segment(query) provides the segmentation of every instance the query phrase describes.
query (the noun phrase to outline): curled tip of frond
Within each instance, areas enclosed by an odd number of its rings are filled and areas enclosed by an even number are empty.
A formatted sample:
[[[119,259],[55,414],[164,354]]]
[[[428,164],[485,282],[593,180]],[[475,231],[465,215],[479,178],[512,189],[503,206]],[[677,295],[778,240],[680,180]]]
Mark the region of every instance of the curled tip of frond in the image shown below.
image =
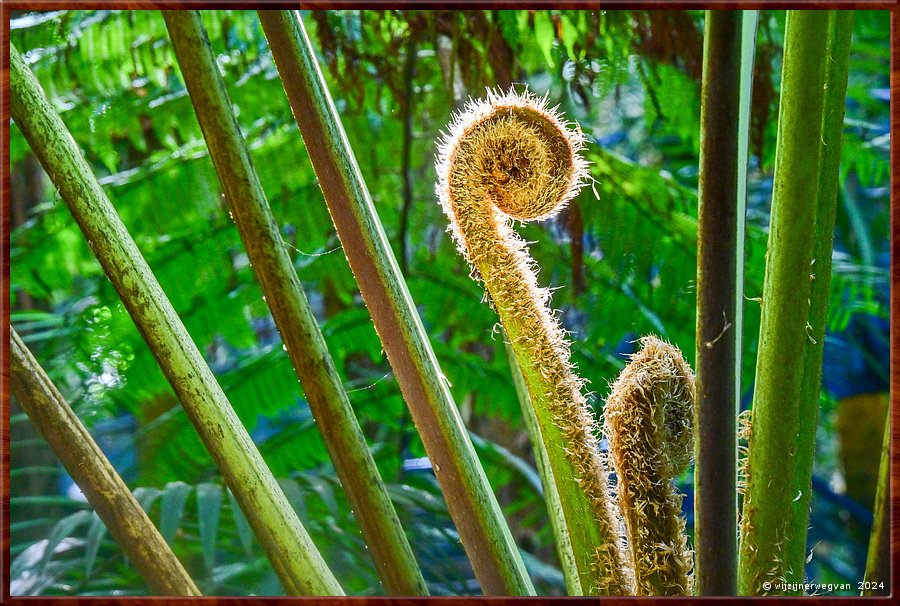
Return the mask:
[[[614,433],[641,428],[652,433],[643,437],[655,443],[651,445],[662,458],[664,467],[658,471],[670,478],[682,472],[689,464],[693,455],[693,405],[695,397],[694,375],[679,349],[675,346],[651,335],[640,339],[641,350],[631,356],[631,360],[613,385],[605,413],[608,431]]]
[[[488,90],[484,99],[470,99],[465,108],[456,116],[440,143],[437,171],[439,176],[438,193],[448,216],[453,217],[451,207],[462,200],[487,201],[511,218],[522,221],[547,219],[560,211],[577,193],[584,184],[586,164],[579,154],[584,146],[584,137],[578,127],[565,121],[556,109],[548,107],[547,99],[526,91],[520,94],[511,89],[506,92]]]

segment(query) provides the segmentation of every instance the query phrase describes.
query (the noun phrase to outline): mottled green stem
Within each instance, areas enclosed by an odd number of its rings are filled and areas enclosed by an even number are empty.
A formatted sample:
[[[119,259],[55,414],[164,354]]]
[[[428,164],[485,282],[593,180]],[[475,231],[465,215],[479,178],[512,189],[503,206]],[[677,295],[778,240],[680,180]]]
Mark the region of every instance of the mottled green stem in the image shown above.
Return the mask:
[[[761,322],[745,494],[741,523],[738,590],[745,595],[785,593],[782,584],[788,576],[788,542],[806,539],[791,535],[792,507],[796,494],[794,477],[804,365],[803,361],[812,342],[809,334],[810,288],[815,239],[816,206],[819,182],[829,16],[826,11],[789,11],[787,16],[772,208],[762,303]]]
[[[566,585],[568,596],[583,596],[583,591],[578,573],[577,565],[570,538],[566,528],[564,513],[550,463],[527,386],[513,350],[504,331],[504,347],[512,376],[515,389],[534,454],[544,493],[544,497],[557,551]]]
[[[180,67],[229,207],[295,370],[302,384],[317,425],[325,443],[386,590],[390,595],[427,595],[427,587],[370,451],[284,244],[246,148],[210,47],[199,13],[195,11],[163,11]]]
[[[259,11],[259,15],[276,64],[344,250],[440,484],[463,545],[485,595],[534,595],[534,590],[519,553],[464,426],[410,296],[348,142],[299,14],[294,11]]]
[[[862,594],[867,596],[882,595],[891,595],[891,515],[890,480],[891,456],[891,415],[888,409],[883,441],[875,503],[874,520],[870,535],[864,581],[867,582]]]
[[[812,266],[809,272],[814,278],[811,285],[809,311],[809,343],[803,365],[794,484],[796,498],[793,503],[791,539],[788,543],[787,558],[788,582],[803,583],[806,558],[807,536],[812,490],[811,482],[815,452],[815,441],[818,418],[826,322],[831,283],[833,237],[839,185],[839,172],[853,17],[853,11],[830,10],[822,139],[821,163],[818,178],[818,194],[815,201],[816,224]]]
[[[607,479],[597,443],[592,444],[596,449],[593,456],[583,464],[592,468],[592,477],[588,477],[565,453],[570,448],[580,453],[588,451],[580,442],[590,443],[590,436],[579,431],[581,424],[564,425],[558,419],[559,413],[551,407],[557,399],[555,390],[570,387],[556,383],[549,384],[542,372],[547,366],[547,357],[535,354],[538,349],[547,349],[549,340],[544,334],[534,332],[534,326],[520,324],[520,319],[536,317],[537,308],[520,313],[523,309],[535,303],[525,287],[514,299],[521,303],[515,308],[494,298],[497,312],[507,331],[533,405],[533,413],[538,424],[538,434],[542,437],[564,522],[575,559],[583,595],[627,595],[631,591],[619,550],[619,539],[616,515],[607,509],[610,498],[607,491],[602,503],[581,486],[584,477],[592,489]],[[500,273],[498,268],[512,265],[504,258],[494,264],[486,258],[476,266],[488,284],[492,276]],[[528,284],[522,276],[506,274],[512,283]],[[559,360],[561,367],[568,361]]]
[[[49,444],[109,531],[151,590],[159,595],[178,596],[200,596],[200,592],[170,548],[91,436],[33,356],[14,329],[10,327],[10,389],[34,425]]]
[[[696,433],[694,486],[696,573],[698,595],[736,595],[737,537],[734,526],[737,515],[736,470],[736,423],[737,407],[736,376],[739,372],[738,360],[739,334],[736,329],[739,310],[736,284],[743,276],[737,274],[737,259],[744,251],[738,248],[738,208],[745,208],[738,200],[742,11],[706,10],[701,91],[697,273],[696,376],[697,403],[694,409]]]
[[[342,595],[341,588],[319,553],[204,360],[64,124],[56,113],[17,49],[10,45],[10,92],[12,117],[52,180],[171,385],[255,532],[287,592],[292,595]]]

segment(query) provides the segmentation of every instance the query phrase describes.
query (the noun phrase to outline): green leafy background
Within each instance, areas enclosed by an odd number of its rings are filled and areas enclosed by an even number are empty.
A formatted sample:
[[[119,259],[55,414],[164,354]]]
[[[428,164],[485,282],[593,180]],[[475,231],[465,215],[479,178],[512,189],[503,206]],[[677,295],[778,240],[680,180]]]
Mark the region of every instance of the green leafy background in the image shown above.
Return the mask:
[[[591,181],[567,211],[552,221],[520,228],[541,268],[540,283],[556,288],[553,303],[572,338],[573,360],[589,384],[597,411],[637,337],[653,332],[675,343],[693,360],[699,98],[703,13],[698,11],[334,11],[303,13],[345,129],[440,363],[540,593],[564,593],[546,513],[495,318],[450,239],[434,190],[436,141],[460,102],[489,88],[524,87],[548,96],[587,133]],[[383,592],[229,215],[158,11],[12,12],[11,36],[69,128],[197,345],[348,594],[369,595]],[[112,459],[205,594],[280,595],[278,581],[171,390],[61,200],[12,124],[10,138],[12,232],[10,238],[11,321]],[[248,11],[204,11],[203,19],[241,128],[285,241],[433,594],[479,593],[421,446],[337,238],[255,13]],[[849,384],[824,389],[808,574],[822,583],[861,580],[872,505],[846,494],[837,423],[842,397],[887,390],[887,312],[888,198],[888,12],[862,11],[855,16],[827,350],[847,353],[833,367]],[[88,507],[67,489],[66,476],[16,405],[11,418],[11,574],[13,594],[49,595],[144,594],[147,590]],[[746,297],[760,296],[771,190],[784,12],[761,12],[752,117]],[[758,304],[746,301],[743,390],[749,404],[759,323]],[[680,480],[691,525],[690,471]]]

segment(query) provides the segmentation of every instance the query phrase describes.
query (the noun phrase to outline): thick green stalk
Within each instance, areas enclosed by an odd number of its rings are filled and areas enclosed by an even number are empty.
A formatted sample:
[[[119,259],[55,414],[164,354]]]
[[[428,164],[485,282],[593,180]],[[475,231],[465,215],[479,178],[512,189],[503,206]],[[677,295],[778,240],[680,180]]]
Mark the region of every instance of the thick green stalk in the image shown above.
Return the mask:
[[[198,12],[194,11],[163,11],[180,67],[229,207],[298,377],[304,389],[319,430],[324,440],[386,590],[390,595],[428,595],[427,587],[365,439],[285,246],[242,138]]]
[[[696,578],[698,595],[735,595],[737,588],[737,543],[734,521],[737,516],[736,483],[736,420],[737,410],[736,375],[740,374],[738,363],[739,334],[735,327],[739,313],[736,284],[743,277],[737,274],[737,258],[744,253],[738,246],[739,113],[741,69],[742,11],[706,10],[701,93],[699,179],[696,350],[696,405],[694,409],[695,443],[695,526]]]
[[[788,574],[788,543],[806,538],[791,535],[792,502],[796,496],[794,479],[804,360],[811,342],[808,330],[812,263],[814,253],[816,208],[819,178],[829,15],[822,11],[789,11],[787,16],[772,209],[762,303],[761,322],[745,493],[741,525],[738,590],[742,594],[781,594]]]
[[[544,493],[544,497],[557,551],[566,585],[568,595],[573,596],[584,595],[579,577],[577,565],[570,538],[566,528],[564,513],[550,463],[527,386],[513,350],[504,331],[504,346],[518,400],[520,404],[525,425],[534,454]]]
[[[97,258],[152,352],[249,521],[287,592],[293,595],[342,595],[342,589],[322,558],[198,350],[68,131],[15,47],[10,45],[11,115],[50,177],[88,241]]]
[[[59,458],[109,531],[151,590],[159,595],[180,596],[200,596],[200,592],[170,548],[84,426],[23,342],[15,330],[10,326],[10,390],[20,402],[25,412]]]
[[[818,194],[815,201],[816,233],[811,274],[816,277],[811,283],[809,314],[809,336],[810,340],[804,360],[794,481],[795,498],[792,508],[792,540],[788,542],[787,560],[788,582],[803,583],[806,558],[806,540],[812,489],[811,483],[815,451],[815,440],[819,407],[826,322],[831,283],[833,237],[839,185],[839,172],[853,17],[853,11],[830,11],[822,140],[822,156],[818,179]]]
[[[275,61],[344,250],[440,484],[450,512],[483,591],[489,595],[533,595],[534,590],[498,504],[471,443],[410,296],[352,152],[299,15],[294,11],[259,11],[259,15]]]
[[[886,420],[875,502],[874,520],[870,535],[864,581],[866,582],[862,594],[867,596],[882,595],[891,595],[891,514],[890,491],[891,443],[890,439],[891,429],[890,408]]]

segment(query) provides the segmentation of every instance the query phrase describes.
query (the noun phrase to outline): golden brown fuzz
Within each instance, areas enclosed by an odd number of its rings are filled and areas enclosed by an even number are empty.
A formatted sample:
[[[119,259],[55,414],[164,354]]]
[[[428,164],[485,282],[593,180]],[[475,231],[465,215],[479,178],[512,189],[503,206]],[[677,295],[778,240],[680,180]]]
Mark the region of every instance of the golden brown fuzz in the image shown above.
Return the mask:
[[[637,595],[690,595],[692,590],[692,553],[688,550],[681,510],[682,497],[675,489],[671,481],[687,468],[693,456],[692,412],[695,395],[694,375],[678,348],[653,336],[641,338],[642,349],[633,356],[614,384],[604,410],[605,428],[618,481],[617,496],[623,513],[634,573]]]
[[[621,521],[610,496],[606,467],[599,450],[597,423],[582,393],[583,381],[573,373],[568,342],[549,306],[550,292],[538,286],[534,264],[526,251],[526,243],[512,230],[512,221],[543,220],[559,212],[584,184],[585,164],[578,154],[583,146],[582,132],[565,124],[555,110],[548,109],[544,100],[528,93],[518,95],[511,91],[505,94],[490,93],[486,100],[472,102],[453,124],[440,149],[438,194],[459,248],[472,267],[474,275],[481,278],[508,334],[534,404],[552,465],[564,465],[553,470],[560,493],[582,491],[569,502],[581,499],[587,502],[589,521],[578,522],[569,510],[570,529],[592,525],[592,546],[583,553],[576,553],[584,591],[589,594],[622,595],[630,593],[630,581],[620,530]]]

